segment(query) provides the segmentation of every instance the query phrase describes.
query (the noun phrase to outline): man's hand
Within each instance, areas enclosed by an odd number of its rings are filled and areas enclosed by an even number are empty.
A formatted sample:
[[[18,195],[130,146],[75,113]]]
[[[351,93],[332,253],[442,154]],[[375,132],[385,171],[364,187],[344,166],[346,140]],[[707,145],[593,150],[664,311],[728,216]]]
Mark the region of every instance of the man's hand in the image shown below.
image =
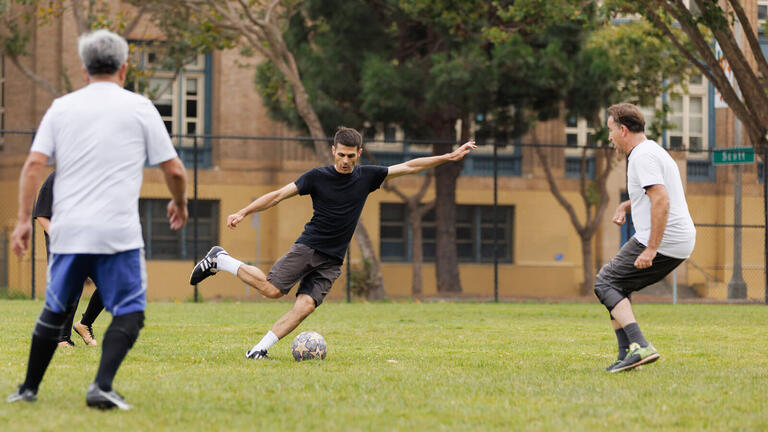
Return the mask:
[[[26,219],[24,220],[19,220],[12,234],[12,250],[20,257],[27,251],[32,229],[32,224],[30,219]]]
[[[635,267],[639,269],[643,269],[651,267],[653,260],[657,254],[657,250],[650,248],[646,248],[637,258],[634,264]]]
[[[227,221],[227,226],[232,229],[235,229],[238,224],[243,220],[245,216],[241,212],[237,212],[228,216]]]
[[[167,209],[167,217],[169,218],[170,226],[171,230],[177,230],[181,228],[185,225],[188,218],[188,212],[187,205],[186,201],[178,203],[172,199],[168,204]]]
[[[447,154],[447,159],[452,162],[458,161],[462,159],[473,150],[477,148],[475,141],[469,141],[464,144],[457,149],[452,152]]]
[[[621,226],[625,223],[626,217],[626,210],[623,205],[619,205],[616,210],[612,218],[612,222],[620,226]]]

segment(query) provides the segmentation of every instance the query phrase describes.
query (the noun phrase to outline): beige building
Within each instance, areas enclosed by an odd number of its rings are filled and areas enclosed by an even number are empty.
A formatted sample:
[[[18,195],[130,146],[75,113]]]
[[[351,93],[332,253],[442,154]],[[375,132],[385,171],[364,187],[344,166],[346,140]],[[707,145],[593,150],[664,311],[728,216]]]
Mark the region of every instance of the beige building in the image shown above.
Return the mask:
[[[225,228],[226,217],[255,198],[292,181],[318,163],[312,151],[295,141],[278,139],[295,137],[297,132],[269,119],[253,84],[253,58],[243,58],[235,51],[218,51],[192,61],[170,85],[169,91],[155,101],[171,134],[206,134],[209,138],[174,138],[189,169],[189,194],[192,198],[194,178],[191,163],[198,145],[198,257],[213,244],[220,244],[235,256],[266,269],[288,249],[313,214],[309,197],[296,197],[250,219],[235,231]],[[501,149],[498,202],[501,207],[498,241],[502,247],[499,269],[499,295],[503,298],[543,297],[568,298],[578,296],[583,282],[581,244],[566,212],[550,193],[543,169],[525,138]],[[715,89],[701,77],[691,80],[688,94],[668,97],[676,129],[667,132],[660,140],[675,156],[686,184],[689,206],[699,231],[694,256],[677,272],[677,281],[707,298],[725,298],[733,269],[733,228],[713,228],[707,224],[733,224],[733,168],[714,168],[708,149],[733,146],[733,116],[727,108],[715,108]],[[0,287],[29,294],[32,288],[31,254],[19,259],[9,252],[9,240],[15,221],[19,173],[32,136],[9,131],[34,130],[54,96],[34,83],[9,61],[2,59],[0,127],[5,130],[0,151],[0,250]],[[493,295],[492,228],[493,179],[490,174],[492,146],[486,144],[473,154],[457,184],[458,209],[457,227],[462,283],[465,296],[488,298]],[[147,167],[140,206],[148,256],[149,298],[156,300],[190,300],[194,293],[187,280],[195,257],[191,222],[180,234],[169,231],[163,207],[169,195],[158,170]],[[388,297],[410,296],[412,248],[403,206],[396,194],[382,190],[370,195],[362,216],[380,258]],[[84,85],[76,50],[77,29],[68,14],[38,29],[23,63],[36,74],[61,88],[67,76],[74,89]],[[539,141],[566,146],[547,150],[562,192],[583,217],[578,177],[581,152],[595,128],[582,119],[563,119],[539,125]],[[611,200],[594,241],[595,270],[613,256],[630,233],[609,221],[625,190],[624,161],[619,161],[608,182]],[[744,230],[744,274],[750,299],[764,299],[763,229]],[[743,167],[743,224],[763,225],[763,185],[758,182],[758,164]],[[401,143],[395,127],[379,127],[369,146],[382,161],[399,160],[420,154],[428,149]],[[225,274],[199,286],[203,299],[222,298],[256,299],[260,296],[233,277]],[[434,256],[434,221],[425,218],[424,296],[436,296],[434,267],[428,256]],[[34,290],[41,297],[45,286],[45,251],[38,225],[35,259]],[[129,37],[137,46],[137,64],[151,66],[156,59],[143,42],[153,30],[139,26]],[[396,180],[399,187],[413,195],[424,178],[413,176]],[[346,271],[331,290],[330,299],[345,297]],[[158,71],[149,82],[157,88],[168,84],[174,74]],[[751,12],[764,20],[768,1],[758,0]],[[353,240],[351,252],[353,266],[360,265],[360,254]],[[593,155],[588,169],[594,171]]]

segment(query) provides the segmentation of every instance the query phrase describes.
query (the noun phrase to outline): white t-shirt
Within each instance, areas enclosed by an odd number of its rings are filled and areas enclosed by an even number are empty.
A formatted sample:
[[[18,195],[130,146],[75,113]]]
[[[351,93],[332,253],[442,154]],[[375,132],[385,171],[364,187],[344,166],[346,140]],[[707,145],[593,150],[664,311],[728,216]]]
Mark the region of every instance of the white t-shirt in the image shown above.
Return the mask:
[[[651,205],[649,197],[645,193],[645,187],[659,184],[664,186],[669,197],[669,213],[664,233],[657,252],[670,257],[684,259],[690,256],[694,248],[696,231],[689,212],[679,171],[677,165],[670,155],[659,145],[655,141],[645,140],[639,144],[629,153],[627,175],[632,218],[636,232],[634,237],[644,246],[648,245],[651,229]]]
[[[55,162],[56,168],[52,217],[50,228],[50,244],[52,253],[63,254],[85,253],[110,254],[144,247],[138,211],[138,201],[145,162],[153,165],[173,159],[177,155],[160,115],[149,99],[126,90],[111,82],[95,82],[79,90],[56,99],[44,115],[30,150],[45,154]]]

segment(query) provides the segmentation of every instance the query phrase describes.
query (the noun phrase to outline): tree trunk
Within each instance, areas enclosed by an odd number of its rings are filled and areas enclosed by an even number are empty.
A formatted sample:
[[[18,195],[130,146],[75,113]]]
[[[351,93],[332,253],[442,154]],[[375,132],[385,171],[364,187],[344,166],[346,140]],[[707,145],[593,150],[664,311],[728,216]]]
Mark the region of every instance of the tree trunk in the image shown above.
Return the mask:
[[[417,202],[415,208],[410,208],[412,207],[409,202],[409,220],[412,231],[412,279],[412,296],[417,297],[423,295],[422,280],[423,246],[422,240],[423,240],[421,229],[421,222],[423,214],[419,210],[419,206]]]
[[[369,261],[371,265],[371,270],[374,288],[367,292],[367,300],[380,300],[386,298],[386,292],[384,288],[383,277],[381,271],[371,240],[363,223],[359,220],[355,232],[355,237],[364,259]],[[368,257],[374,257],[372,259]]]
[[[582,265],[584,281],[580,289],[580,295],[586,296],[593,292],[596,276],[593,267],[594,255],[592,241],[593,234],[586,236],[580,236],[581,238],[582,259],[583,259]]]
[[[461,164],[455,163],[446,163],[435,168],[436,202],[436,276],[438,293],[459,293],[463,291],[460,283],[456,241],[456,206],[455,193],[457,181],[461,168]],[[452,144],[435,144],[433,154],[440,155],[452,151]]]

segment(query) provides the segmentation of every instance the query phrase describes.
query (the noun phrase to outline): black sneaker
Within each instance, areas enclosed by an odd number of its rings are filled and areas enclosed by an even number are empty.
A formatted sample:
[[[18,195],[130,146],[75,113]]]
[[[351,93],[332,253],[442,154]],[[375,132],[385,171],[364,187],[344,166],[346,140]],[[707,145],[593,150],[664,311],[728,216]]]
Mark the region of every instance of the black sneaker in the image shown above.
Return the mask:
[[[268,356],[268,353],[266,349],[259,350],[255,350],[251,349],[253,350],[249,350],[246,354],[246,358],[257,360],[274,360]]]
[[[227,253],[224,249],[219,246],[214,246],[206,255],[193,269],[190,278],[190,285],[196,285],[208,277],[214,275],[217,271],[216,258],[219,253]]]
[[[35,402],[37,399],[36,394],[37,393],[29,389],[22,390],[21,384],[18,389],[13,393],[7,397],[6,402],[8,403],[12,403],[21,401],[26,402]]]
[[[101,390],[96,383],[92,383],[89,387],[86,397],[87,406],[105,410],[114,408],[116,407],[122,410],[129,410],[133,407],[128,404],[120,394],[113,390],[108,392]]]

